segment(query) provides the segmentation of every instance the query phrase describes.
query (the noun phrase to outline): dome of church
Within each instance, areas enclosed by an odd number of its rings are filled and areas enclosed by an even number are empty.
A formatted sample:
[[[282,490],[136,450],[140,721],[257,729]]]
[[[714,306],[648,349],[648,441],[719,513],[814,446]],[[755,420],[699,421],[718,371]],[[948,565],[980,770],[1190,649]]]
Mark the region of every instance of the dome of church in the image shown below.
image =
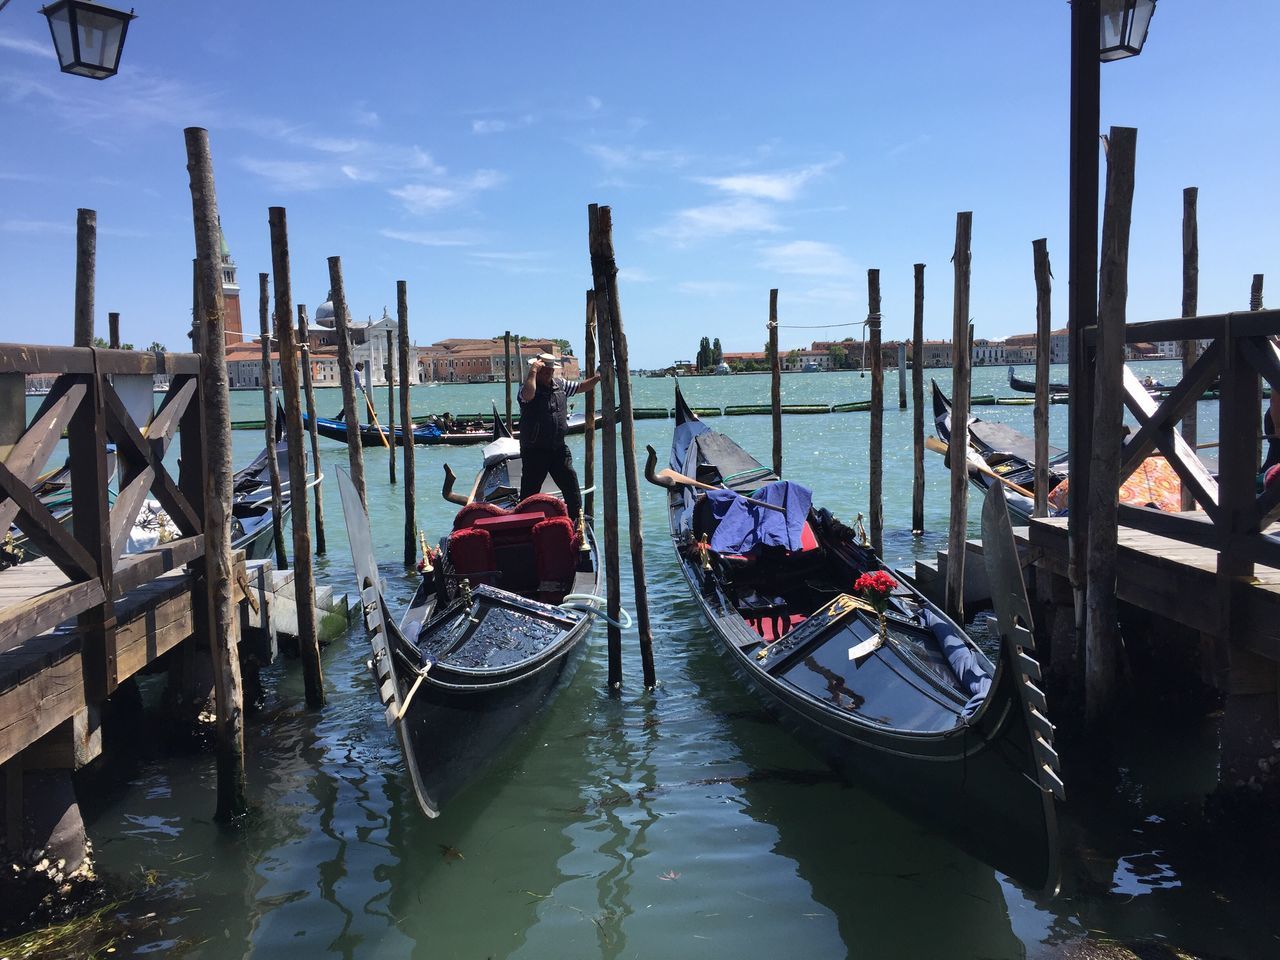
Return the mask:
[[[332,301],[328,300],[316,307],[314,320],[316,324],[329,328],[335,327],[336,323]]]

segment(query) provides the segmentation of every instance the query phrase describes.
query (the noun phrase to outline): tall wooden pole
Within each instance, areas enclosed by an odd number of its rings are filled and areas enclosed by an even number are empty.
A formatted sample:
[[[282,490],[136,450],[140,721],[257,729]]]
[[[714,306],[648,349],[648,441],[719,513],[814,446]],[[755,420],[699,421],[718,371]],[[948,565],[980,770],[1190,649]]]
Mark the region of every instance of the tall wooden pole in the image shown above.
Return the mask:
[[[337,338],[339,372],[343,397],[343,407],[346,426],[349,461],[352,482],[359,494],[363,503],[367,503],[362,445],[360,438],[360,419],[356,412],[353,358],[349,327],[350,318],[347,312],[340,257],[334,256],[328,258],[331,291]]]
[[[259,310],[260,318],[262,383],[264,406],[264,429],[269,471],[272,506],[272,524],[277,568],[284,570],[289,569],[283,531],[283,507],[281,481],[277,456],[277,445],[275,415],[275,396],[270,355],[272,338],[271,333],[269,291],[269,273],[259,273],[260,291]]]
[[[881,299],[879,269],[869,269],[867,273],[868,287],[868,323],[871,354],[871,417],[869,447],[869,502],[870,536],[872,549],[879,555],[883,552],[883,433],[884,409],[884,378],[881,342]]]
[[[184,132],[192,199],[203,347],[200,373],[205,441],[204,478],[204,568],[207,602],[205,629],[213,658],[217,723],[216,750],[217,784],[216,818],[222,822],[237,819],[247,811],[243,721],[243,692],[238,651],[238,622],[232,602],[233,578],[230,534],[232,483],[229,388],[226,365],[218,212],[208,134],[203,128],[187,128]]]
[[[511,331],[505,331],[504,336],[505,404],[505,415],[508,429],[511,425],[512,413],[512,376],[511,353]]]
[[[121,349],[120,326],[120,312],[108,312],[108,319],[109,339],[108,344],[111,349]]]
[[[602,309],[600,303],[607,295],[607,283],[602,271],[597,274],[597,255],[599,224],[599,207],[592,203],[589,207],[589,245],[596,296],[601,376],[600,384],[602,417],[601,446],[604,505],[604,543],[607,601],[607,612],[611,621],[608,626],[608,688],[611,693],[620,692],[622,681],[621,645],[621,629],[616,625],[620,615],[620,571],[617,496],[617,461],[616,440],[615,373],[612,336],[609,327],[607,310]]]
[[[74,343],[78,346],[93,346],[95,276],[96,272],[96,211],[82,208],[77,210],[75,299],[74,304]]]
[[[1036,389],[1033,415],[1034,425],[1034,517],[1048,516],[1049,470],[1049,396],[1051,333],[1051,270],[1046,238],[1033,240],[1033,263],[1036,291]]]
[[[777,311],[778,289],[770,289],[769,307],[768,334],[769,351],[771,356],[771,407],[772,429],[772,468],[777,477],[782,478],[783,445],[782,440],[781,394],[781,368],[778,341],[778,316]]]
[[[1088,517],[1085,671],[1085,709],[1087,722],[1098,723],[1115,705],[1120,641],[1117,624],[1116,580],[1119,471],[1123,434],[1124,392],[1123,383],[1127,287],[1128,252],[1134,184],[1136,129],[1111,127],[1107,157],[1107,179],[1102,234],[1092,448],[1089,452],[1090,494],[1087,503]]]
[[[293,316],[286,212],[284,207],[269,207],[269,222],[273,271],[275,284],[275,316],[286,320],[277,324],[289,463],[294,555],[295,589],[299,647],[303,666],[306,701],[310,707],[317,708],[325,704],[323,676],[315,614],[315,590],[308,507],[305,492],[307,465],[300,405],[301,387]]]
[[[307,412],[307,422],[312,458],[317,478],[322,474],[318,440],[317,416],[314,393],[307,318],[305,305],[299,304],[297,308],[299,345],[302,364],[302,376]],[[322,488],[323,480],[318,480],[313,490],[315,514],[315,544],[314,549],[317,556],[324,555],[326,550],[324,524]]]
[[[1182,288],[1182,317],[1195,317],[1198,309],[1198,222],[1197,213],[1198,187],[1188,187],[1183,189],[1182,252],[1183,257]],[[1195,449],[1198,438],[1197,404],[1191,406],[1181,423],[1181,435],[1190,448]],[[1199,341],[1194,338],[1182,341],[1182,368],[1184,378],[1199,355]],[[1195,509],[1195,498],[1189,487],[1181,484],[1181,510],[1186,511]]]
[[[924,278],[925,264],[917,262],[914,266],[914,302],[912,346],[913,457],[912,532],[918,535],[924,532],[924,416],[923,364]]]
[[[396,441],[395,437],[396,399],[395,390],[396,364],[392,362],[393,352],[393,331],[386,330],[387,362],[388,412],[388,423],[387,428],[389,443],[389,483],[396,485]],[[411,426],[407,420],[402,426],[405,444],[412,445],[413,440]]]
[[[949,446],[951,503],[946,586],[947,613],[958,622],[964,623],[964,575],[967,534],[967,517],[970,374],[971,359],[969,325],[969,301],[971,257],[972,212],[957,213],[955,250],[953,257],[955,283],[953,309],[953,389]]]
[[[406,281],[400,279],[397,283],[397,310],[399,347],[400,407],[402,428],[405,432],[405,442],[403,446],[403,465],[405,506],[404,547],[404,560],[406,567],[414,564],[418,548],[416,529],[415,445],[412,441],[412,422],[410,408],[410,355],[409,322]]]
[[[629,535],[637,625],[645,688],[653,688],[656,683],[652,644],[652,632],[648,607],[643,545],[643,524],[635,448],[634,421],[627,342],[624,330],[617,283],[617,268],[612,237],[611,207],[598,207],[596,243],[592,248],[593,276],[599,272],[605,281],[607,296],[605,300],[609,331],[612,339],[616,382],[621,403],[621,420],[624,468],[628,505]]]
[[[906,364],[907,344],[905,340],[898,344],[897,357],[898,383],[899,409],[904,410],[908,409],[906,382]]]
[[[585,398],[584,465],[584,489],[588,491],[584,496],[584,509],[586,516],[594,523],[595,450],[596,392],[591,390]],[[596,367],[596,311],[595,290],[587,290],[586,295],[586,310],[584,344],[585,369],[582,375],[591,376]]]
[[[1263,294],[1264,274],[1254,274],[1251,283],[1250,306],[1250,311],[1259,311],[1263,309]]]

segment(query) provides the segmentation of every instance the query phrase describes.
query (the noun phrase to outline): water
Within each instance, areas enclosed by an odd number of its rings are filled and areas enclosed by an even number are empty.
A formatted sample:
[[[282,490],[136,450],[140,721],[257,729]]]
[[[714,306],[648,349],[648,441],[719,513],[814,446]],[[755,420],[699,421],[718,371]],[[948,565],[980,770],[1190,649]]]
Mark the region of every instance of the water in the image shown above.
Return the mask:
[[[142,757],[84,801],[99,868],[138,891],[122,909],[114,956],[439,958],[808,957],[1098,957],[1113,941],[1153,941],[1211,956],[1276,956],[1275,891],[1187,839],[1199,799],[1212,786],[1215,731],[1209,721],[1157,738],[1139,732],[1118,741],[1115,783],[1069,783],[1064,895],[1044,904],[863,792],[842,782],[777,726],[728,675],[673,563],[659,491],[642,483],[648,572],[659,688],[644,693],[633,637],[625,637],[625,692],[617,699],[605,695],[604,630],[596,629],[574,684],[436,821],[421,816],[364,664],[368,647],[360,628],[325,649],[324,666],[329,703],[321,712],[305,709],[299,664],[285,661],[265,671],[266,705],[247,724],[248,774],[254,815],[236,830],[212,824],[214,775],[211,755]],[[867,413],[786,418],[784,468],[815,489],[815,500],[848,519],[865,508]],[[939,457],[927,453],[926,536],[910,538],[911,414],[896,408],[896,373],[888,374],[885,427],[886,553],[900,563],[933,553],[946,538],[947,480]],[[369,447],[365,455],[374,535],[394,607],[408,601],[414,582],[401,569],[403,493],[388,485],[385,451]],[[446,530],[454,509],[436,494],[446,459],[464,479],[478,466],[478,449],[417,448],[419,521],[432,541]],[[785,376],[784,403],[865,399],[871,382],[853,373]],[[684,386],[694,405],[767,402],[768,376],[691,379]],[[501,384],[417,389],[414,412],[473,412],[501,397]],[[316,561],[319,579],[346,587],[353,580],[335,483],[324,484],[330,554]],[[769,417],[712,420],[763,460],[770,449]],[[665,460],[672,420],[637,421],[637,444],[652,443]],[[636,406],[670,406],[671,380],[638,380]],[[1030,428],[1031,407],[980,407],[977,414]],[[975,393],[1009,394],[1001,368],[975,370]],[[231,401],[236,420],[261,415],[261,395],[237,392]],[[322,467],[328,477],[347,460],[346,447],[322,440]],[[237,432],[234,459],[243,464],[262,446],[258,432]],[[1201,404],[1201,439],[1212,439],[1216,405]],[[1065,446],[1065,405],[1052,407],[1054,441]],[[1173,364],[1151,364],[1136,372],[1174,380]],[[337,391],[318,391],[321,414],[338,407]],[[624,605],[630,606],[629,570],[624,567]]]

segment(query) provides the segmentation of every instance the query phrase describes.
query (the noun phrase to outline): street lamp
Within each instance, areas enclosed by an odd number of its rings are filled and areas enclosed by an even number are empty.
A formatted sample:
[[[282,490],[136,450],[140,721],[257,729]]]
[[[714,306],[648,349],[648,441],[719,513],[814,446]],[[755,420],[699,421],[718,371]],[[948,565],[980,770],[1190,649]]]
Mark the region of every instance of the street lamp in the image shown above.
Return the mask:
[[[1122,59],[1140,54],[1156,4],[1156,0],[1101,0],[1099,60],[1105,62]]]
[[[40,11],[47,17],[62,72],[100,80],[116,75],[129,23],[135,16],[131,11],[127,13],[83,0],[58,0]]]

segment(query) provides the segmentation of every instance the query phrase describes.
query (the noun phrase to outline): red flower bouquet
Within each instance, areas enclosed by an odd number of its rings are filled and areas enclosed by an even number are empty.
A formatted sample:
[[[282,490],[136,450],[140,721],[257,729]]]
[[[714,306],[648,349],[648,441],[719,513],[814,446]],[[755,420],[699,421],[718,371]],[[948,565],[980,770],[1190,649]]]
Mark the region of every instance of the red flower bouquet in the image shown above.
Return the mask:
[[[870,603],[878,615],[881,636],[887,640],[887,632],[885,614],[891,592],[900,585],[887,571],[879,570],[862,574],[855,582],[854,589]]]

